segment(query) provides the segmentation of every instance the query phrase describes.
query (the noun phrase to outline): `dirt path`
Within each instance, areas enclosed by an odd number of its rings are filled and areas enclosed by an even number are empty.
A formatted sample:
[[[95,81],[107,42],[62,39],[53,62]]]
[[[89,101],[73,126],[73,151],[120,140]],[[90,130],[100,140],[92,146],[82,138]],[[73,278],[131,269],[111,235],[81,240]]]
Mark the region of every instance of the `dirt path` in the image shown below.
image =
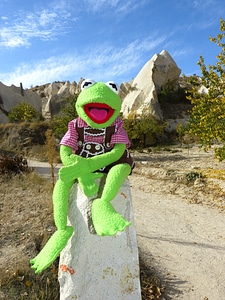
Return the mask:
[[[224,181],[225,177],[224,164],[219,162],[214,158],[213,151],[205,152],[196,146],[190,149],[177,148],[155,153],[136,155],[137,166],[130,178],[135,219],[139,246],[150,266],[155,269],[161,279],[165,289],[162,299],[197,300],[219,300],[225,299],[225,260],[224,256],[225,250],[225,202]],[[203,178],[198,178],[190,182],[186,181],[193,175],[203,175]]]
[[[132,193],[135,218],[139,246],[145,254],[151,266],[155,268],[166,287],[163,299],[195,300],[217,300],[225,298],[225,261],[224,257],[225,249],[225,236],[224,231],[225,219],[225,215],[212,208],[190,204],[179,200],[178,196],[155,193],[150,194],[142,191],[137,188],[137,183],[138,179],[135,175],[130,181],[133,186]]]

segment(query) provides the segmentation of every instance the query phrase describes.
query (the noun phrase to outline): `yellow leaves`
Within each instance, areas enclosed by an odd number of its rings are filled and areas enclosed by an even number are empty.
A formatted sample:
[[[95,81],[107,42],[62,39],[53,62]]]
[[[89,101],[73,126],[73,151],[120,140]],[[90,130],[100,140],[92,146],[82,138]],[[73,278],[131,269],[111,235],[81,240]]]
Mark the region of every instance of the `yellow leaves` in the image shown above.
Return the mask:
[[[25,284],[28,288],[29,287],[32,285],[32,282],[28,280],[26,280]]]
[[[38,116],[38,112],[29,104],[24,102],[21,102],[16,106],[12,108],[8,115],[9,119],[13,122],[31,121],[31,120],[36,118]]]
[[[223,180],[225,180],[225,170],[219,170],[209,169],[205,169],[207,170],[203,170],[201,171],[204,176],[208,178],[213,178]]]

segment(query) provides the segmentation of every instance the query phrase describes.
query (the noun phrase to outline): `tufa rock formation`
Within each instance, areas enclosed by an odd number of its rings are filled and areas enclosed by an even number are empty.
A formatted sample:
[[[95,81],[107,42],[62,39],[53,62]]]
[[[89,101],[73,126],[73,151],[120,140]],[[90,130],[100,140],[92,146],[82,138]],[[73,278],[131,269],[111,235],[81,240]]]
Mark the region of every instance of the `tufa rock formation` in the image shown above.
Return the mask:
[[[32,87],[34,88],[24,90],[21,83],[19,88],[13,85],[9,87],[0,82],[0,124],[3,123],[4,124],[9,122],[8,115],[9,111],[20,103],[23,102],[29,103],[32,106],[42,115],[44,119],[48,119],[60,113],[63,106],[65,102],[65,98],[69,97],[74,94],[79,93],[80,89],[80,82],[84,79],[81,79],[79,83],[74,82],[70,83],[69,81],[65,82],[58,82],[50,83],[40,86]]]
[[[65,82],[56,82],[46,85],[40,87],[36,87],[32,90],[35,91],[40,95],[42,102],[42,116],[46,119],[48,119],[60,113],[62,108],[65,103],[65,99],[79,92],[80,83],[78,85],[75,81],[71,83],[68,81]]]
[[[155,54],[144,66],[138,74],[133,80],[130,84],[122,84],[121,89],[121,96],[123,100],[122,109],[124,116],[127,117],[132,111],[136,111],[140,115],[144,108],[150,109],[150,111],[158,120],[163,121],[163,116],[162,111],[159,104],[157,95],[167,83],[171,82],[174,86],[178,85],[178,81],[181,71],[177,66],[173,59],[167,51],[163,50],[160,54]]]
[[[22,83],[19,88],[13,85],[10,87],[6,86],[0,82],[0,123],[7,123],[9,122],[8,115],[9,111],[15,106],[22,102],[28,103],[34,107],[40,114],[42,110],[42,105],[41,100],[38,94],[33,92],[29,90],[23,90]]]

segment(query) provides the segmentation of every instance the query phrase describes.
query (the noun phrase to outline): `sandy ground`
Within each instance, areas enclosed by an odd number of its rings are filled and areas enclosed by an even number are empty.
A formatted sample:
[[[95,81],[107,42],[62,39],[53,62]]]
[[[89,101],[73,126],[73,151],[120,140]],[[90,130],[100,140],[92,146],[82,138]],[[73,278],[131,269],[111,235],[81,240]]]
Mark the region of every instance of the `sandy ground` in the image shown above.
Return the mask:
[[[149,153],[133,153],[136,163],[136,167],[133,173],[129,178],[131,186],[133,206],[139,247],[150,267],[157,273],[165,290],[160,299],[199,300],[216,300],[225,299],[225,234],[224,230],[225,222],[225,209],[224,182],[225,176],[224,163],[219,163],[213,156],[213,151],[205,152],[197,147],[189,149],[185,148],[167,149]],[[198,178],[194,180],[187,180],[187,174],[202,174],[204,178]],[[43,165],[38,167],[39,172],[46,171],[42,169]]]
[[[165,292],[164,299],[188,299],[193,300],[202,299],[224,299],[225,295],[225,262],[224,258],[225,244],[225,236],[224,232],[225,216],[210,208],[198,206],[179,201],[177,196],[158,193],[151,194],[135,189],[132,193],[135,218],[139,246],[146,255],[149,260],[150,265],[154,266],[163,282],[166,287]]]
[[[225,234],[224,229],[225,223],[223,190],[219,190],[223,185],[223,180],[214,178],[207,178],[203,180],[197,180],[191,184],[185,183],[184,177],[189,172],[217,173],[221,174],[224,163],[220,163],[213,158],[212,150],[208,153],[196,148],[191,150],[181,149],[175,153],[154,153],[138,157],[139,164],[130,179],[132,190],[132,198],[139,246],[151,266],[155,269],[165,286],[165,291],[161,299],[198,300],[214,300],[225,299]],[[166,178],[174,175],[174,180]],[[216,193],[217,187],[220,193]]]

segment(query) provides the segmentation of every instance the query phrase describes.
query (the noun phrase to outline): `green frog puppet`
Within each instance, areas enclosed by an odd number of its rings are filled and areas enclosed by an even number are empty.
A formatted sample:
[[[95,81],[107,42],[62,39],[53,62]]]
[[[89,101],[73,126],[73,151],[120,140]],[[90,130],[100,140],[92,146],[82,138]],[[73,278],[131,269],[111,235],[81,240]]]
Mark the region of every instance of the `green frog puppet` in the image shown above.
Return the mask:
[[[91,210],[92,216],[92,221],[97,235],[102,236],[112,236],[124,230],[130,223],[121,216],[114,208],[110,202],[115,198],[125,178],[130,174],[133,167],[133,162],[128,150],[130,143],[126,133],[123,127],[123,123],[119,116],[121,108],[121,100],[118,95],[119,88],[116,83],[112,82],[103,83],[87,79],[82,82],[81,91],[76,102],[77,118],[69,122],[67,131],[60,144],[60,155],[63,166],[59,171],[59,178],[54,188],[53,196],[54,219],[57,230],[51,237],[39,254],[35,258],[31,260],[32,267],[38,274],[48,267],[58,256],[72,235],[74,230],[71,226],[67,226],[67,222],[68,202],[71,188],[76,180],[80,186],[83,192],[88,197],[94,197]],[[100,178],[106,174],[106,179],[100,198],[98,193],[99,187],[95,179]]]

